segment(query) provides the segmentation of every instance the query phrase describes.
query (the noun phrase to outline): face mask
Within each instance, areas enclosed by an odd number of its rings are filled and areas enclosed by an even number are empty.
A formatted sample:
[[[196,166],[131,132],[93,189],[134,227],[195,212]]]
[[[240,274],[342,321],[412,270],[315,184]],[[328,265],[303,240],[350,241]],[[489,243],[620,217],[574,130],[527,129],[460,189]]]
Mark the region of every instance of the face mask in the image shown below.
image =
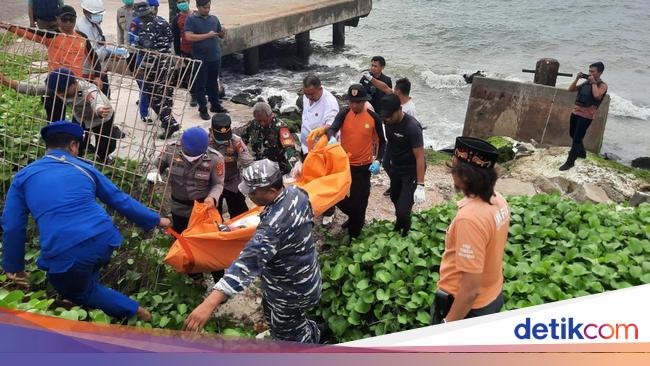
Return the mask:
[[[182,3],[177,3],[177,7],[179,11],[184,12],[188,11],[189,9],[189,3],[187,2],[180,2]]]
[[[195,156],[196,157],[189,156],[182,152],[182,156],[189,162],[193,162],[199,159],[203,155]]]
[[[134,2],[134,0],[122,0],[122,2],[126,5],[132,5]]]
[[[103,18],[103,14],[91,14],[90,19],[91,22],[96,24],[100,24],[102,22]]]

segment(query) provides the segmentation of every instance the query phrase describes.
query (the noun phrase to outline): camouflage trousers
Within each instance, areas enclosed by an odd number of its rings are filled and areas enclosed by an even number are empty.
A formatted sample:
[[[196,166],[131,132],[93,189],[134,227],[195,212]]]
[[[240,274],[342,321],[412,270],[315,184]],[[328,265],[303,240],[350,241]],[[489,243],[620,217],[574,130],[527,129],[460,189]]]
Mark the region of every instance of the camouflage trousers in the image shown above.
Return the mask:
[[[154,110],[160,119],[162,128],[166,128],[177,123],[172,114],[174,91],[178,76],[176,71],[167,63],[159,61],[157,70],[149,73],[144,81],[143,90],[150,98],[150,108]]]
[[[308,319],[307,314],[310,309],[318,305],[319,299],[309,299],[298,301],[287,300],[278,298],[269,300],[265,295],[262,302],[264,317],[270,328],[270,332],[273,339],[285,341],[290,341],[304,343],[319,343],[321,334],[317,324],[312,320]]]

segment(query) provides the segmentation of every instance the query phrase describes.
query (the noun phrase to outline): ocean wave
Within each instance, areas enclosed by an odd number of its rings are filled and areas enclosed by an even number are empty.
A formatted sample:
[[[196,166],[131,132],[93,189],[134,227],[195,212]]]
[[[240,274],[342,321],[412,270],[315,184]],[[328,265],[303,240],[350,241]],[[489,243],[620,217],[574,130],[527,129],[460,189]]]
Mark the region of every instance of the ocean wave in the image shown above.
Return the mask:
[[[316,65],[331,68],[336,68],[345,67],[358,70],[360,72],[364,70],[364,65],[367,69],[367,65],[363,62],[361,58],[353,57],[349,55],[340,55],[342,54],[332,55],[331,53],[323,54],[319,54],[315,53],[310,56],[309,64]]]
[[[424,82],[430,87],[434,89],[454,89],[464,87],[467,85],[463,78],[461,74],[447,74],[441,75],[429,70],[421,72],[421,77]]]
[[[263,89],[260,95],[264,100],[268,101],[268,98],[275,96],[279,96],[283,99],[280,107],[280,112],[283,113],[293,110],[297,110],[296,102],[298,97],[298,93],[291,92],[284,89],[277,88],[271,87],[267,87]]]
[[[609,113],[617,116],[634,118],[644,120],[650,120],[650,107],[638,106],[633,103],[634,102],[628,100],[613,93],[609,93],[611,100],[610,102]]]

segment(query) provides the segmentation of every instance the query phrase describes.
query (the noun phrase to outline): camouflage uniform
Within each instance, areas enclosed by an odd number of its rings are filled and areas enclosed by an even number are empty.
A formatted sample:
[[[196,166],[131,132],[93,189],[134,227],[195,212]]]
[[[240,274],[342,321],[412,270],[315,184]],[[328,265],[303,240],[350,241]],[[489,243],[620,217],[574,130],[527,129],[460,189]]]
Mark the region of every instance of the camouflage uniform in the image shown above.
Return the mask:
[[[262,127],[257,121],[253,120],[247,125],[241,135],[242,140],[247,144],[250,144],[251,151],[254,155],[256,160],[267,158],[278,163],[284,175],[288,173],[293,167],[296,162],[300,161],[300,156],[295,147],[295,140],[293,135],[284,122],[274,117],[268,127]]]
[[[262,211],[259,224],[256,231],[239,256],[227,270],[225,276],[215,285],[215,289],[232,296],[244,290],[259,275],[262,281],[263,305],[265,319],[270,327],[271,334],[274,339],[307,343],[318,343],[320,339],[320,332],[315,322],[307,318],[307,312],[319,303],[321,292],[321,275],[312,232],[314,216],[307,193],[298,187],[290,186]]]
[[[245,144],[242,141],[241,137],[233,134],[230,140],[226,143],[220,144],[216,143],[213,137],[210,142],[210,147],[218,152],[223,156],[225,163],[224,186],[224,191],[219,199],[218,204],[219,211],[223,213],[222,206],[223,200],[225,199],[228,207],[228,211],[231,218],[248,211],[244,196],[240,193],[238,186],[241,181],[240,168],[244,168],[252,164],[254,160]]]
[[[149,52],[145,53],[142,57],[142,61],[139,66],[144,71],[144,81],[143,92],[149,95],[151,108],[157,113],[161,121],[161,127],[165,129],[170,126],[178,125],[178,123],[172,115],[174,87],[178,74],[174,68],[171,50],[173,38],[171,27],[168,22],[159,17],[148,17],[141,20],[142,27],[138,37],[138,45],[142,48],[148,50],[156,51],[164,55],[159,55]]]
[[[154,163],[161,173],[170,167],[169,182],[171,189],[171,210],[173,215],[185,218],[190,218],[194,200],[202,201],[209,196],[218,199],[222,193],[224,181],[224,160],[222,155],[211,148],[197,160],[193,162],[189,162],[183,157],[179,143],[173,143],[166,146],[161,155]]]

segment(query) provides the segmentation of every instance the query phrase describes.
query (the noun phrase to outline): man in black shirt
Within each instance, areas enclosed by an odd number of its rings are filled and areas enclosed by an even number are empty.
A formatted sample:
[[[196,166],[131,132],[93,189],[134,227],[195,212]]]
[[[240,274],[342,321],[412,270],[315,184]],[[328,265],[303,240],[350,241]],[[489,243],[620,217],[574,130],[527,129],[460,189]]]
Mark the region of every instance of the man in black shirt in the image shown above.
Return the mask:
[[[413,117],[404,113],[401,108],[400,98],[393,93],[382,98],[381,103],[380,115],[384,123],[387,141],[390,148],[387,152],[389,156],[391,169],[389,174],[391,192],[390,197],[395,206],[396,216],[395,230],[406,236],[411,226],[410,214],[414,203],[423,203],[425,199],[424,179],[426,170],[422,128],[420,123]]]
[[[386,95],[383,91],[374,86],[371,80],[375,78],[381,81],[391,89],[393,87],[391,78],[383,74],[383,71],[386,65],[385,59],[381,56],[374,56],[371,61],[370,71],[365,71],[359,83],[365,87],[366,91],[372,98],[370,102],[376,112],[377,111],[381,110],[380,106],[382,98]]]

